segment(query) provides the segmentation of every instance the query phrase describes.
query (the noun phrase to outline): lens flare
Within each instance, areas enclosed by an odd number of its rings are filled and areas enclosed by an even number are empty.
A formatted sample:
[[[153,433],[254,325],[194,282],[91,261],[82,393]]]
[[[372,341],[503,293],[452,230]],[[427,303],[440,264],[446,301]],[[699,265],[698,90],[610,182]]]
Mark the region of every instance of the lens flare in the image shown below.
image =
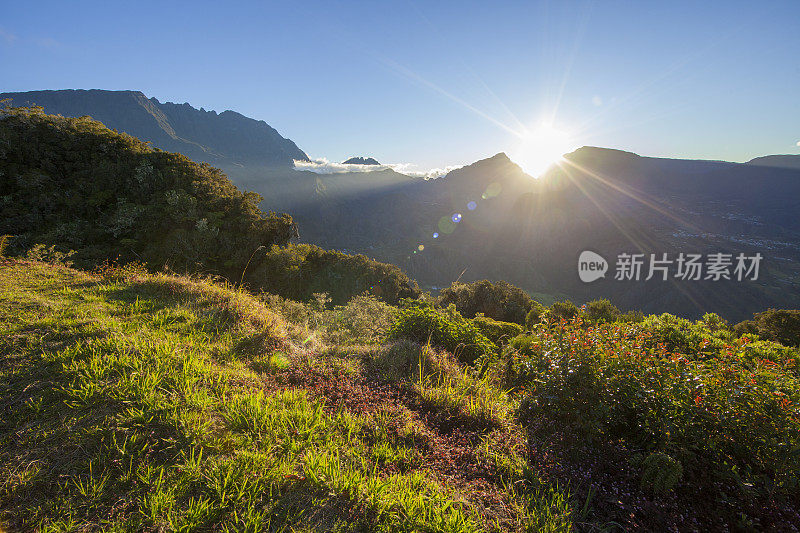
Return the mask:
[[[436,239],[439,237],[439,233],[438,232],[434,232],[432,236],[435,240]]]
[[[461,221],[462,217],[463,216],[459,213],[456,213],[451,216],[451,218],[452,222],[457,224],[458,223]]]
[[[525,172],[536,178],[541,176],[554,164],[560,161],[563,155],[573,149],[573,142],[567,133],[554,127],[550,122],[542,122],[535,128],[526,132],[517,148],[513,153],[512,160],[519,164]]]
[[[498,196],[502,190],[502,186],[496,182],[492,182],[487,188],[483,195],[484,199],[492,198]]]
[[[446,235],[451,233],[455,230],[456,224],[451,218],[452,217],[444,216],[438,221],[438,228],[441,233]]]
[[[471,201],[467,204],[467,208],[470,210],[472,210],[476,209],[477,205],[475,201]]]

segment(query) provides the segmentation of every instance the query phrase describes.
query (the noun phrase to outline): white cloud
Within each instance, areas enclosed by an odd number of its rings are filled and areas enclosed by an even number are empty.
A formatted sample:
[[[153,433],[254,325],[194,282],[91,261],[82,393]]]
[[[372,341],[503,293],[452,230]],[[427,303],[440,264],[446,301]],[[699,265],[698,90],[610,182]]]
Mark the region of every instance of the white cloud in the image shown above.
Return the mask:
[[[397,172],[408,176],[425,178],[427,179],[440,177],[459,167],[457,166],[450,166],[425,170],[415,170],[416,165],[409,163],[386,164],[374,165],[344,164],[330,161],[325,158],[317,158],[310,161],[304,161],[294,160],[295,169],[303,171],[308,171],[319,174],[358,173],[381,171],[391,169]]]
[[[460,166],[448,166],[441,168],[436,168],[425,170],[414,170],[415,164],[407,163],[402,163],[398,164],[394,164],[388,165],[394,170],[399,173],[411,176],[431,179],[441,177],[456,169],[461,168]]]

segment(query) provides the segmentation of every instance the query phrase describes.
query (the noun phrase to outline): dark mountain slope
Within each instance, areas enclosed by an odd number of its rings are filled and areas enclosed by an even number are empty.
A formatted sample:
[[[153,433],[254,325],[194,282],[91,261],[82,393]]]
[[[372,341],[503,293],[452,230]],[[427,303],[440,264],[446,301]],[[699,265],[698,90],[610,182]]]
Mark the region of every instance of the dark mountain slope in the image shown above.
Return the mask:
[[[753,165],[785,168],[800,169],[800,155],[770,155],[755,158],[747,162],[747,164]]]
[[[148,97],[137,91],[74,90],[50,90],[0,94],[0,100],[11,99],[14,106],[40,105],[47,113],[75,117],[88,115],[112,128],[151,143],[162,150],[180,153],[196,161],[209,163],[227,169],[243,166],[291,167],[294,160],[308,160],[308,156],[290,140],[283,138],[278,132],[263,121],[258,121],[231,111],[217,112],[194,109],[190,104],[160,103],[157,99]]]

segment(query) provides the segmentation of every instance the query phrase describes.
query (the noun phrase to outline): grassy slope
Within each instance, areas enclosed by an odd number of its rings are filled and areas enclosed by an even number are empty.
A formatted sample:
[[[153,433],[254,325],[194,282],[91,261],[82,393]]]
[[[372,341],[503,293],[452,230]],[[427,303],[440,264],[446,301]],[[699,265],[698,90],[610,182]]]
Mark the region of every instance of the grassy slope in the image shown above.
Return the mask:
[[[572,519],[565,495],[554,489],[523,481],[522,434],[510,419],[501,394],[450,366],[441,356],[408,344],[346,348],[325,347],[303,328],[289,324],[251,296],[206,282],[162,275],[124,274],[89,275],[62,267],[29,262],[0,263],[0,521],[10,530],[193,530],[248,531],[389,530],[393,531],[568,530]]]

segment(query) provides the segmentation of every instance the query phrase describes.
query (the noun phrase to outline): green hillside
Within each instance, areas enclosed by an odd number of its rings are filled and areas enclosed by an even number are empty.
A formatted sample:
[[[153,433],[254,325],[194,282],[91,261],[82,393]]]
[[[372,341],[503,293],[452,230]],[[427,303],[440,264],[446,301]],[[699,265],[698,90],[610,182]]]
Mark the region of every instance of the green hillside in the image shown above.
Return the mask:
[[[110,267],[91,274],[41,262],[5,261],[0,268],[0,395],[4,415],[0,422],[0,521],[11,531],[555,531],[674,527],[681,529],[784,528],[797,521],[799,396],[798,351],[755,339],[736,339],[712,321],[692,323],[664,315],[636,323],[587,324],[582,317],[549,321],[546,311],[528,333],[493,343],[481,335],[478,324],[490,319],[464,320],[455,310],[415,304],[400,311],[368,295],[331,309],[264,294],[262,298],[210,281]],[[473,364],[461,363],[464,346],[452,345],[455,358],[442,348],[454,337],[483,349]],[[426,330],[428,346],[414,342]]]
[[[35,108],[10,108],[0,111],[0,523],[0,530],[26,531],[410,531],[711,531],[792,530],[800,519],[800,311],[769,309],[734,327],[714,313],[693,321],[666,314],[623,313],[606,299],[579,307],[566,300],[543,305],[506,282],[455,283],[436,297],[424,293],[397,266],[292,241],[295,230],[291,216],[260,212],[255,194],[238,191],[221,171],[157,149],[87,118],[52,117]]]
[[[104,262],[142,262],[152,269],[220,275],[233,282],[246,281],[253,290],[264,289],[293,298],[306,298],[308,285],[296,283],[314,276],[316,290],[329,292],[337,302],[368,290],[391,302],[420,294],[416,285],[397,266],[309,246],[285,247],[298,231],[290,215],[262,212],[258,207],[261,198],[256,193],[239,191],[219,169],[191,161],[183,155],[161,151],[131,136],[115,132],[89,117],[73,118],[44,114],[41,108],[4,108],[0,111],[0,234],[11,234],[10,253],[22,253],[40,244],[40,255],[67,254],[77,267],[92,267]]]

